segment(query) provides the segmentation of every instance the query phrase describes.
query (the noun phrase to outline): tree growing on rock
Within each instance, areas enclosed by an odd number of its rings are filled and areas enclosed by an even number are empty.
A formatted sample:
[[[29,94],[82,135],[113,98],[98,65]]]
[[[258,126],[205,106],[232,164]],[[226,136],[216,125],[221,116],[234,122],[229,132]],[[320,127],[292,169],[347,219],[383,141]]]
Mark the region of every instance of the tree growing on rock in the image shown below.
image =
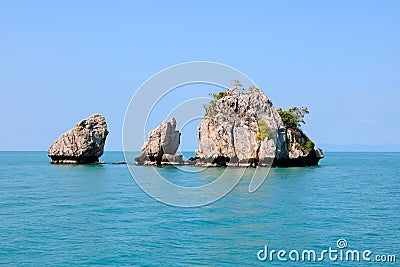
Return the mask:
[[[309,112],[308,108],[304,107],[298,108],[300,107],[293,107],[286,110],[284,110],[280,108],[277,110],[280,116],[285,127],[286,128],[290,128],[295,129],[300,128],[301,125],[306,123],[304,119],[304,115],[309,114]]]

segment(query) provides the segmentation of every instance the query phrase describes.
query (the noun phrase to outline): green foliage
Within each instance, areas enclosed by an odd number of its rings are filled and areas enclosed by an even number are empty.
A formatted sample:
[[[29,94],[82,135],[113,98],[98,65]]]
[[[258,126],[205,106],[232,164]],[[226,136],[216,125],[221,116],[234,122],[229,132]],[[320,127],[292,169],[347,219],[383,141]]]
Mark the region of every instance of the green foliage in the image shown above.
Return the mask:
[[[311,140],[307,140],[306,142],[301,148],[304,152],[308,153],[313,149],[314,149],[315,144]]]
[[[226,96],[227,94],[227,92],[225,91],[220,91],[222,92],[215,93],[211,93],[208,95],[212,96],[215,100],[218,100]]]
[[[265,123],[265,121],[260,119],[260,120],[256,121],[258,122],[258,132],[256,136],[256,140],[258,141],[262,141],[267,137],[268,137],[272,138],[274,133],[272,129]]]
[[[215,105],[217,101],[227,96],[227,92],[228,91],[224,90],[217,93],[212,93],[208,94],[213,98],[208,104],[203,104],[203,108],[204,108],[206,112],[206,116],[210,117],[214,117],[216,112],[214,109]],[[259,93],[260,89],[254,86],[250,87],[246,90],[239,80],[234,80],[233,83],[233,87],[240,90],[244,93],[247,93],[255,91]]]
[[[245,89],[241,82],[238,80],[233,80],[233,87],[240,90],[244,91]]]
[[[239,80],[234,80],[233,83],[233,88],[235,88],[240,90],[244,93],[252,92],[255,91],[259,92],[260,90],[259,88],[254,86],[250,86],[250,87],[246,89],[243,85]]]
[[[278,112],[286,128],[291,128],[295,129],[300,127],[301,125],[306,123],[304,120],[304,116],[309,113],[308,109],[305,107],[297,108],[299,107],[293,107],[287,110],[279,109],[278,108]]]
[[[220,91],[222,92],[215,93],[211,93],[208,95],[212,97],[215,99],[210,100],[209,104],[203,104],[203,108],[204,108],[206,112],[206,116],[210,117],[214,117],[216,112],[214,109],[214,107],[217,101],[221,99],[227,95],[227,92],[225,91]]]
[[[254,92],[253,91],[259,92],[260,90],[258,87],[252,86],[248,88],[249,93],[250,92]]]
[[[210,100],[209,104],[203,104],[203,108],[204,108],[206,112],[206,116],[213,117],[217,114],[213,114],[217,111],[214,110],[214,107],[217,101],[216,99],[211,99],[213,100]]]

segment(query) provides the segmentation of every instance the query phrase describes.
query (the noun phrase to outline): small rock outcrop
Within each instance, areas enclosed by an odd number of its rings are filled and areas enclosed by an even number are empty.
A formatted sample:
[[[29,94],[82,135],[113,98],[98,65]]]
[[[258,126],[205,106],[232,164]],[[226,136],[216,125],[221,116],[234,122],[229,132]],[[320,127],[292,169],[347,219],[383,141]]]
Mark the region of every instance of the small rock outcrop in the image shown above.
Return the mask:
[[[108,133],[106,121],[103,115],[99,114],[95,114],[81,121],[76,124],[76,127],[64,133],[53,143],[48,151],[48,155],[51,159],[51,163],[58,164],[78,164],[99,163],[99,159],[102,155],[104,151],[104,146]]]
[[[179,164],[184,164],[183,155],[179,154],[180,155],[164,154],[162,157],[162,164],[173,164],[171,165]]]
[[[156,128],[149,132],[147,141],[143,145],[141,151],[141,155],[135,159],[136,163],[142,165],[159,165],[163,162],[168,162],[172,164],[176,163],[179,164],[183,163],[182,155],[175,155],[180,143],[180,132],[176,130],[176,122],[174,117],[171,120],[165,121]]]
[[[110,164],[115,165],[123,165],[127,163],[124,161],[119,161],[117,162],[113,162]]]
[[[286,133],[286,141],[288,148],[288,153],[287,157],[282,158],[274,160],[274,165],[284,167],[292,167],[313,166],[318,164],[319,160],[324,157],[322,150],[321,148],[315,149],[315,145],[307,135],[300,129],[287,128]]]
[[[219,93],[206,108],[206,114],[198,127],[199,134],[198,139],[200,148],[196,150],[196,165],[221,166],[306,166],[318,164],[319,159],[323,157],[322,150],[315,150],[312,142],[300,129],[286,129],[279,114],[269,98],[258,88],[251,88],[248,93],[235,87],[225,92]]]

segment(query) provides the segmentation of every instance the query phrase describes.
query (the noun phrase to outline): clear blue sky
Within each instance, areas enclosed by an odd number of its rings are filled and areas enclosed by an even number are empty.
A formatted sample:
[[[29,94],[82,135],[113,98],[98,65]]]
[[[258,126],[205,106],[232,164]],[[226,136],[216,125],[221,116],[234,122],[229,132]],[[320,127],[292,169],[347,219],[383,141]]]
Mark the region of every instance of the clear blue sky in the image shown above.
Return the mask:
[[[400,91],[400,1],[197,1],[57,1],[2,1],[0,3],[0,111],[1,117],[0,150],[46,150],[61,133],[74,126],[75,122],[94,113],[104,113],[108,122],[110,133],[106,146],[107,150],[120,150],[122,125],[125,110],[135,90],[151,75],[171,65],[194,60],[216,61],[236,68],[251,77],[272,100],[276,107],[307,106],[311,112],[303,129],[319,144],[333,150],[351,144],[360,144],[372,150],[385,148],[400,149],[398,115]],[[195,149],[195,141],[184,145]]]

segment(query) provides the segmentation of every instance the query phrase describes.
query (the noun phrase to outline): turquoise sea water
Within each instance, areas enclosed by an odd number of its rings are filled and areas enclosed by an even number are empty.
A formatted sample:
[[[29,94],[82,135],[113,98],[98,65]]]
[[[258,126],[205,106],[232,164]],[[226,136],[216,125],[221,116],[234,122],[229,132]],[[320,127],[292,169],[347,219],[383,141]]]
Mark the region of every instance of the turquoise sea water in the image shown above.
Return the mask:
[[[281,262],[277,260],[261,262],[257,258],[257,252],[266,245],[271,249],[297,250],[312,249],[318,251],[331,247],[337,249],[336,242],[340,237],[346,239],[349,249],[371,250],[373,254],[396,255],[397,262],[384,265],[395,266],[400,260],[400,153],[327,153],[320,166],[304,168],[274,168],[260,189],[252,194],[247,193],[248,180],[244,179],[230,194],[213,204],[198,208],[178,208],[159,203],[143,192],[132,179],[126,165],[51,165],[45,152],[0,152],[0,264],[43,265],[90,265],[183,266],[255,266],[279,265],[286,266],[308,266],[311,262]],[[174,168],[163,168],[164,174],[177,183],[184,185],[196,185],[210,181],[224,170],[215,168],[190,176],[179,175]],[[123,160],[122,152],[106,152],[102,159],[108,163]],[[348,266],[355,263],[326,260],[312,264],[316,266],[327,265]],[[136,167],[135,171],[138,175],[147,167]],[[354,265],[366,265],[362,262]]]

